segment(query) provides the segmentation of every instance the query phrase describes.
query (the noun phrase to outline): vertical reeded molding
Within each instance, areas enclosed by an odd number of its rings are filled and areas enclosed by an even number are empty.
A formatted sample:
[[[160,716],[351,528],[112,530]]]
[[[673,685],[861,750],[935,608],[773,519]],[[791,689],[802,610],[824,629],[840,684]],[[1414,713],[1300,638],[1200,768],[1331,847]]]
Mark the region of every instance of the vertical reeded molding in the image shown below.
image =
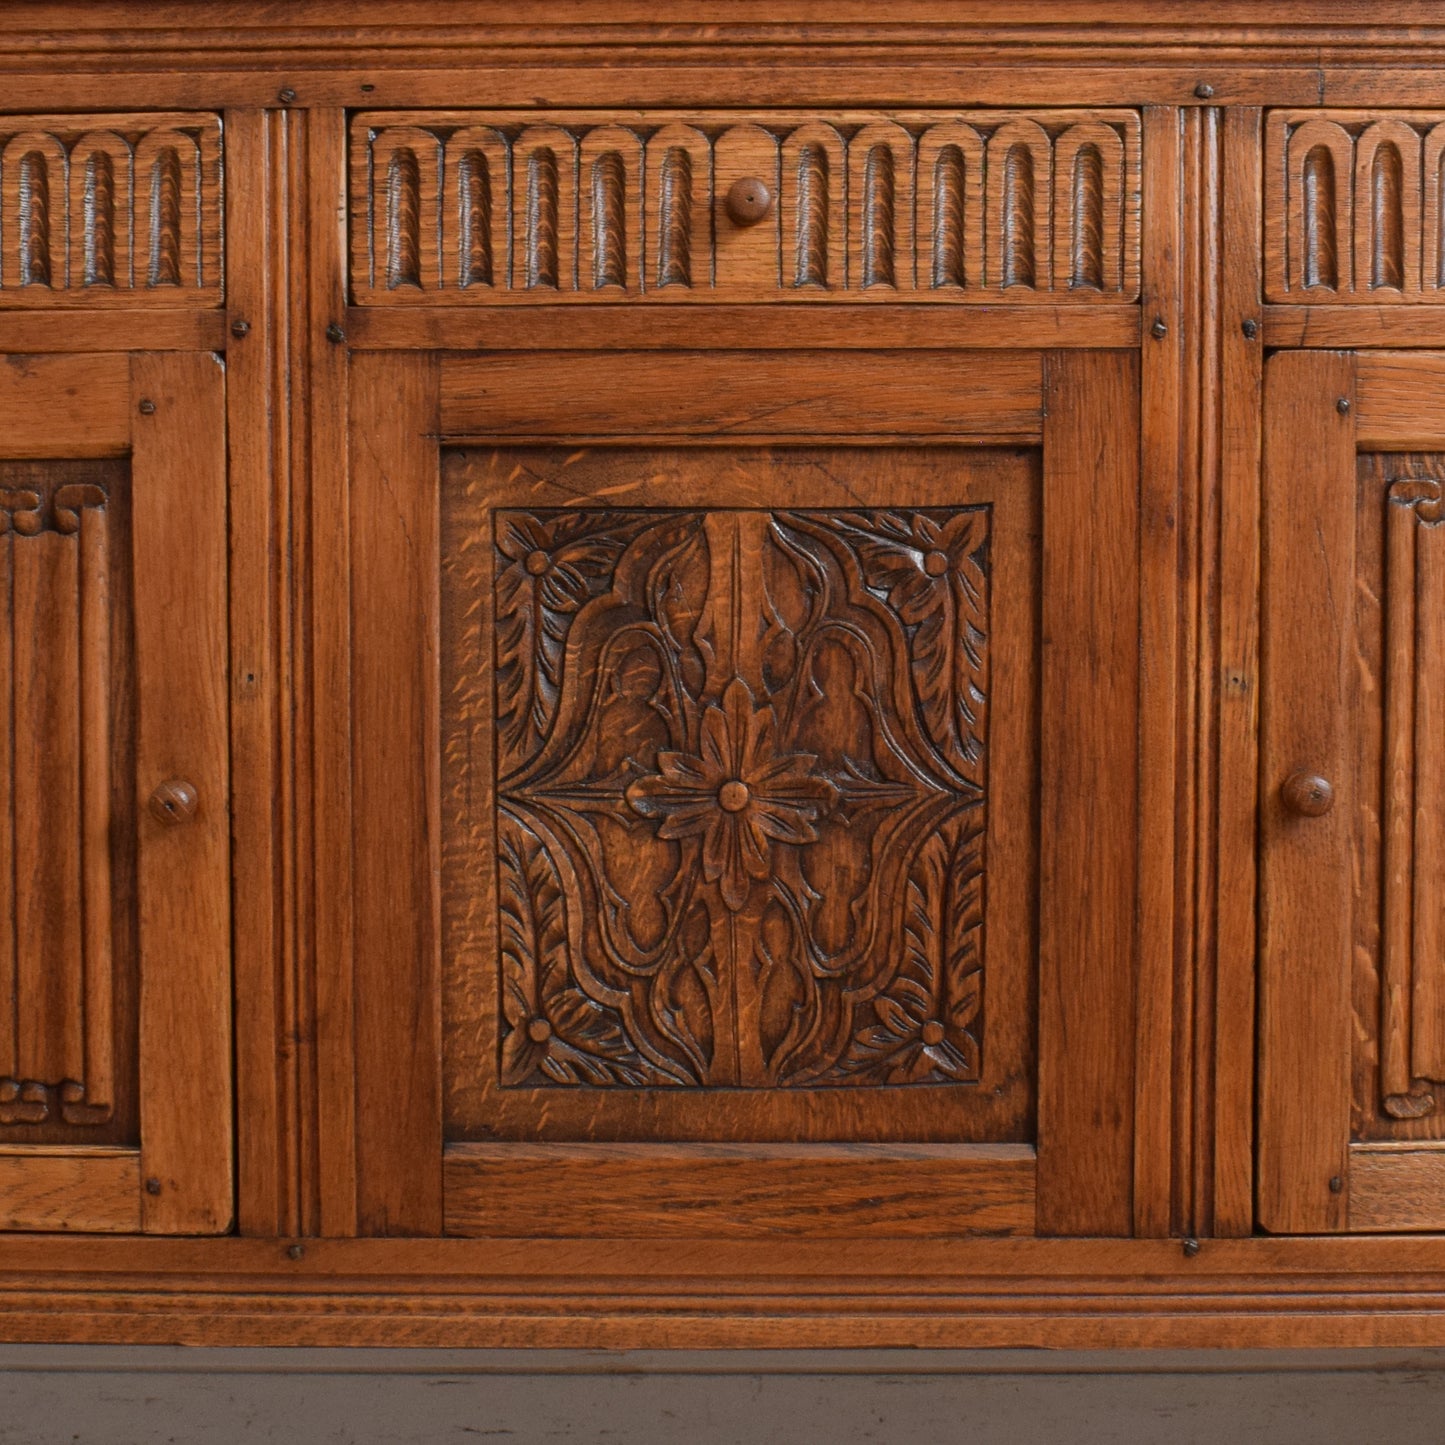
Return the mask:
[[[150,226],[150,244],[148,285],[181,285],[181,180],[179,155],[172,146],[159,150],[152,167],[149,222]]]
[[[1399,150],[1392,142],[1379,145],[1374,157],[1371,178],[1371,289],[1402,289],[1404,281],[1403,165]]]
[[[1434,683],[1440,674],[1440,560],[1436,530],[1443,514],[1440,482],[1407,477],[1391,484],[1386,495],[1386,578],[1384,603],[1386,653],[1383,961],[1380,1058],[1383,1112],[1394,1118],[1418,1118],[1435,1110],[1434,1094],[1411,1091],[1415,1078],[1438,1079],[1445,1069],[1440,1040],[1441,970],[1438,905],[1440,784],[1434,760],[1440,717]]]
[[[886,145],[875,145],[868,151],[864,175],[864,220],[862,284],[865,289],[875,286],[895,286],[895,180],[893,151]]]
[[[115,281],[115,181],[112,160],[104,151],[97,151],[88,158],[85,169],[83,214],[84,220],[83,255],[83,284],[113,286]]]
[[[686,149],[676,145],[665,152],[661,168],[659,210],[659,286],[691,286],[691,221],[693,205],[691,157]]]
[[[797,235],[794,287],[816,286],[826,288],[828,284],[827,265],[828,235],[829,175],[828,157],[822,145],[808,144],[800,148],[798,164]]]
[[[1327,147],[1320,145],[1312,148],[1306,156],[1302,173],[1304,233],[1303,242],[1303,274],[1305,289],[1320,287],[1334,289],[1338,288],[1337,239],[1335,232],[1335,170],[1333,156]]]
[[[593,288],[600,289],[611,287],[625,288],[627,272],[627,249],[625,203],[626,173],[621,155],[614,151],[608,151],[597,157],[593,164],[591,177],[593,234]]]
[[[458,163],[460,241],[458,285],[464,289],[471,286],[491,286],[493,282],[493,262],[491,236],[492,210],[494,204],[490,171],[487,159],[479,150],[470,150],[463,155]]]
[[[1090,144],[1082,146],[1075,157],[1072,182],[1072,213],[1070,287],[1103,290],[1104,274],[1103,239],[1104,211],[1104,171],[1102,157],[1097,146]]]
[[[551,147],[542,147],[533,152],[528,159],[526,218],[526,283],[528,288],[545,287],[555,289],[558,285],[558,176],[556,156]]]
[[[82,979],[84,1034],[84,1087],[62,1090],[62,1115],[68,1123],[97,1123],[109,1118],[113,1087],[113,970],[111,848],[111,709],[109,540],[106,493],[97,486],[79,485],[60,489],[55,498],[56,526],[63,533],[78,533],[79,550],[81,862],[83,922]]]
[[[1035,245],[1034,170],[1032,154],[1025,145],[1014,145],[1006,153],[1003,183],[1003,226],[1002,286],[1035,287],[1037,280]]]
[[[1436,169],[1434,194],[1436,198],[1434,224],[1437,237],[1435,261],[1435,281],[1437,289],[1445,289],[1445,148],[1442,148]]]
[[[30,151],[21,158],[19,177],[19,228],[21,284],[52,286],[52,269],[49,179],[45,156],[40,151]]]
[[[420,286],[420,171],[415,151],[402,147],[394,153],[389,164],[387,180],[387,248],[388,264],[387,283],[389,290],[404,286]]]
[[[965,260],[965,162],[961,149],[955,145],[946,145],[940,150],[934,169],[934,201],[932,275],[933,288],[964,287],[967,283]]]
[[[21,499],[14,493],[0,492],[0,1078],[15,1078],[18,1073],[18,1030],[14,1003],[18,982],[17,960],[18,882],[16,875],[15,759],[14,584],[14,540],[11,513]]]

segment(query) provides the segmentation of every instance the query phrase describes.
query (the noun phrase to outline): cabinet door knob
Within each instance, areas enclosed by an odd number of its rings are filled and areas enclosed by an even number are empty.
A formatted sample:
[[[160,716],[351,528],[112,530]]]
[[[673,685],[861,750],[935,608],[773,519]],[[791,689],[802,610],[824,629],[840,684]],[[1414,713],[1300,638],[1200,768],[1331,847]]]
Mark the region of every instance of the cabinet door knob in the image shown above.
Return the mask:
[[[773,197],[767,186],[759,177],[745,177],[734,182],[727,194],[725,204],[728,216],[736,226],[745,227],[758,223],[770,212]]]
[[[170,778],[158,785],[150,796],[149,807],[153,816],[163,823],[171,825],[186,822],[194,816],[198,807],[198,795],[194,786],[184,779]]]
[[[1282,800],[1288,809],[1298,815],[1312,817],[1322,816],[1330,811],[1334,801],[1332,784],[1324,777],[1304,770],[1293,772],[1282,784],[1281,791]]]

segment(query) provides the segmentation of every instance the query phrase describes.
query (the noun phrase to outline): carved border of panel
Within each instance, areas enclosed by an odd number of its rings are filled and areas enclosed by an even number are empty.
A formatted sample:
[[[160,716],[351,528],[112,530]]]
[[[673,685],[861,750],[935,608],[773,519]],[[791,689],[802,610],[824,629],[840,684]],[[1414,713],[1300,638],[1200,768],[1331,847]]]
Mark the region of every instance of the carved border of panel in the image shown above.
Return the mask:
[[[222,126],[220,116],[203,112],[0,117],[0,307],[123,305],[210,308],[223,304]]]
[[[1445,179],[1445,112],[1312,111],[1270,111],[1266,129],[1266,295],[1270,301],[1303,304],[1433,302],[1445,298],[1445,229],[1442,225],[1442,190]]]
[[[542,115],[526,112],[371,113],[354,118],[351,139],[352,286],[356,302],[369,305],[638,300],[1132,301],[1139,295],[1140,125],[1137,113],[1123,110],[996,111],[732,115],[670,112]],[[725,201],[734,182],[762,179],[774,202],[756,225],[736,224]]]

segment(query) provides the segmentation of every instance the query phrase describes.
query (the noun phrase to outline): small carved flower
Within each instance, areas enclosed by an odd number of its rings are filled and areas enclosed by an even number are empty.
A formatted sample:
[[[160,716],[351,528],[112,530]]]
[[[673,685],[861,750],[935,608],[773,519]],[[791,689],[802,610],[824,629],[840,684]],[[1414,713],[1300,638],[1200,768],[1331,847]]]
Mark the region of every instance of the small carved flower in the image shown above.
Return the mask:
[[[892,544],[872,550],[869,582],[888,588],[890,601],[907,624],[917,623],[939,606],[941,597],[954,577],[973,595],[981,589],[982,579],[973,556],[983,540],[985,523],[981,512],[970,508],[941,520],[920,512],[908,518],[906,535],[900,535]]]
[[[724,691],[721,707],[712,704],[703,712],[698,756],[663,750],[658,755],[658,774],[636,779],[627,789],[628,803],[643,817],[662,820],[657,835],[670,840],[702,835],[703,877],[719,884],[724,904],[735,912],[744,906],[752,880],[769,876],[771,840],[799,846],[817,839],[816,824],[834,803],[837,791],[827,779],[813,775],[817,757],[804,753],[780,754],[776,749],[774,716],[771,708],[755,709],[750,691],[742,679],[734,678]]]

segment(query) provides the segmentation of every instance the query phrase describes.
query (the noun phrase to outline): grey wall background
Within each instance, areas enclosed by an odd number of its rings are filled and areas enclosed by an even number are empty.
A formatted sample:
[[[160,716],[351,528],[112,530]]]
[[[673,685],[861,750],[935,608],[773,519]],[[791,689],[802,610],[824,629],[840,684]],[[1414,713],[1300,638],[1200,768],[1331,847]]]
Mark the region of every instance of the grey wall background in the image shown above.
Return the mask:
[[[894,1441],[920,1445],[1026,1445],[1057,1440],[1076,1445],[1203,1445],[1445,1442],[1445,1351],[1060,1353],[1011,1351],[669,1352],[294,1350],[0,1346],[0,1445],[248,1445],[252,1442],[384,1442],[397,1445],[558,1442],[616,1445],[845,1445]]]

